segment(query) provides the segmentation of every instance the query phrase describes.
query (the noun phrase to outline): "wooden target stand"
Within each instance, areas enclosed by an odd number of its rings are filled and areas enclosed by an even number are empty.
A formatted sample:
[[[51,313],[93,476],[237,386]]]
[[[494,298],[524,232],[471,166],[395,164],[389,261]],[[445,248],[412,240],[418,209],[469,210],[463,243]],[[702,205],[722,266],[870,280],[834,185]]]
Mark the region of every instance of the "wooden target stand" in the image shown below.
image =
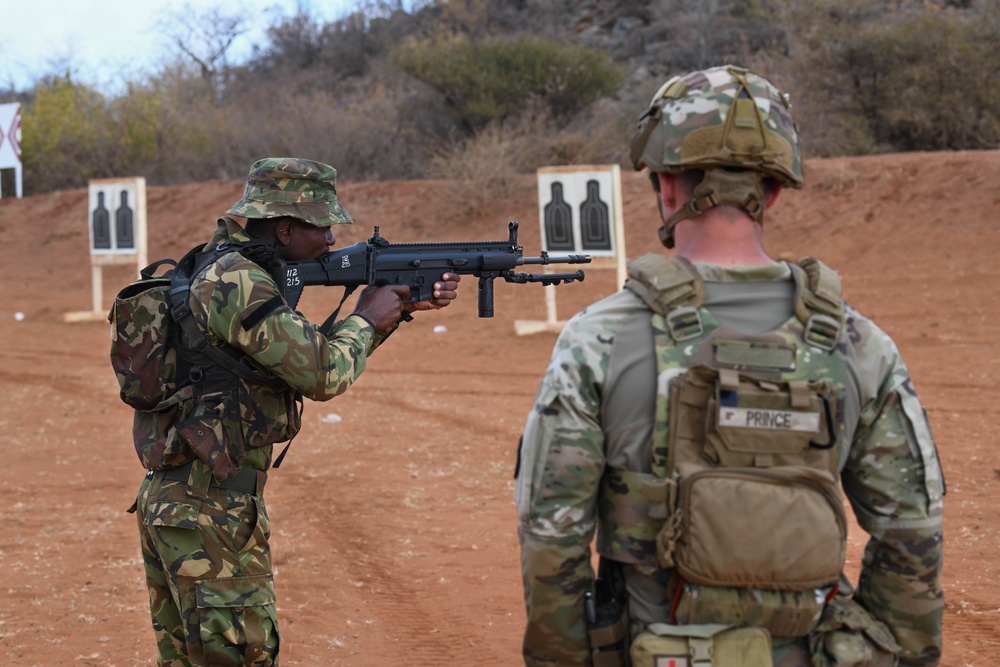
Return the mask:
[[[574,166],[545,167],[538,169],[538,193],[542,246],[551,255],[570,254],[591,254],[592,262],[581,267],[584,271],[612,269],[617,270],[617,285],[623,285],[627,277],[627,262],[625,254],[623,211],[619,165],[578,165]],[[515,333],[520,336],[544,332],[560,333],[566,322],[557,318],[557,285],[544,286],[547,316],[545,320],[515,320]],[[560,273],[571,267],[545,265],[543,273]]]
[[[135,265],[137,277],[140,270],[148,265],[145,178],[130,178],[126,179],[98,179],[89,182],[88,214],[92,288],[91,310],[64,313],[63,320],[68,323],[100,321],[107,322],[108,312],[103,306],[103,267],[117,265]]]

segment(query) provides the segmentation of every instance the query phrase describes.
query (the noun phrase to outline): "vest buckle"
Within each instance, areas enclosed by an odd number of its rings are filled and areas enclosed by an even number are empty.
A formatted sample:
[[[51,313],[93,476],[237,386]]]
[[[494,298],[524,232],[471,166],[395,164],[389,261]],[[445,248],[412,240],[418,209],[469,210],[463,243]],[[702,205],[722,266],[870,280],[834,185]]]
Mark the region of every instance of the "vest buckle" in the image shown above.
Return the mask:
[[[704,328],[699,310],[691,306],[678,306],[665,315],[665,321],[672,339],[676,342],[697,338],[703,336]]]
[[[813,313],[806,323],[803,337],[808,344],[827,351],[831,351],[835,348],[841,326],[840,320],[820,313]]]

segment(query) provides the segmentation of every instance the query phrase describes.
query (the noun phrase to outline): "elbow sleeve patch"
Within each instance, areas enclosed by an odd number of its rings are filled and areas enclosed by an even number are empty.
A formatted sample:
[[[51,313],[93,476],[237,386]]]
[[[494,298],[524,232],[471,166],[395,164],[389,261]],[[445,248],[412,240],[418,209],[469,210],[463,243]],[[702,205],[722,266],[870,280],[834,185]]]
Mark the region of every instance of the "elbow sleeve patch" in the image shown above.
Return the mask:
[[[285,301],[280,295],[276,295],[253,311],[250,315],[243,320],[241,326],[246,331],[250,331],[263,321],[267,317],[285,305]]]
[[[929,511],[934,512],[940,512],[942,506],[944,491],[943,473],[941,468],[935,443],[932,436],[929,423],[925,413],[915,395],[907,392],[899,392],[902,410],[911,429],[924,467],[925,484],[929,502]]]

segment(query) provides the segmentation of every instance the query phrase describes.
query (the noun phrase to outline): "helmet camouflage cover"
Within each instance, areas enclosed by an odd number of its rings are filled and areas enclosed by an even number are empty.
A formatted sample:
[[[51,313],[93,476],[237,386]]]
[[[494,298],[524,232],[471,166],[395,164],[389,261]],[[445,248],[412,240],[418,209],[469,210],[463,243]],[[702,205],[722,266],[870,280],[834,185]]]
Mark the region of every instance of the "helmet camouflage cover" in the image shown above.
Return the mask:
[[[338,224],[352,224],[353,220],[336,198],[336,170],[327,164],[299,158],[267,158],[256,161],[250,168],[243,197],[226,212],[230,214],[248,218],[271,218],[289,216],[322,227]]]
[[[789,97],[766,79],[741,68],[729,65],[694,72],[670,79],[655,94],[648,108],[639,120],[637,130],[630,145],[630,156],[636,171],[648,167],[651,171],[676,173],[690,169],[737,168],[756,170],[776,179],[784,186],[798,188],[803,186],[801,157],[799,152],[797,127],[791,115]]]

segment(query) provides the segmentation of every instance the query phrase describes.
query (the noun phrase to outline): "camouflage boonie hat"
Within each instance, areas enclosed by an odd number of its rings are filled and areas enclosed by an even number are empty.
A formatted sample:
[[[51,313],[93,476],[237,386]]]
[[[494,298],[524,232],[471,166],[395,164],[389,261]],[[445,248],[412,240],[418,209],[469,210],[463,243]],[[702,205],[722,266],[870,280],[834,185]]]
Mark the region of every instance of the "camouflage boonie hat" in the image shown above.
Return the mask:
[[[320,162],[296,158],[265,158],[254,163],[250,168],[243,197],[226,212],[230,214],[248,218],[270,218],[290,216],[321,227],[337,224],[352,224],[353,220],[336,198],[336,169]]]
[[[801,188],[803,184],[802,166],[796,125],[791,115],[789,97],[764,78],[739,67],[727,65],[690,73],[670,79],[655,94],[648,108],[639,119],[636,132],[630,144],[630,157],[637,171],[647,167],[653,172],[677,173],[688,169],[739,168],[761,171],[788,187]]]

